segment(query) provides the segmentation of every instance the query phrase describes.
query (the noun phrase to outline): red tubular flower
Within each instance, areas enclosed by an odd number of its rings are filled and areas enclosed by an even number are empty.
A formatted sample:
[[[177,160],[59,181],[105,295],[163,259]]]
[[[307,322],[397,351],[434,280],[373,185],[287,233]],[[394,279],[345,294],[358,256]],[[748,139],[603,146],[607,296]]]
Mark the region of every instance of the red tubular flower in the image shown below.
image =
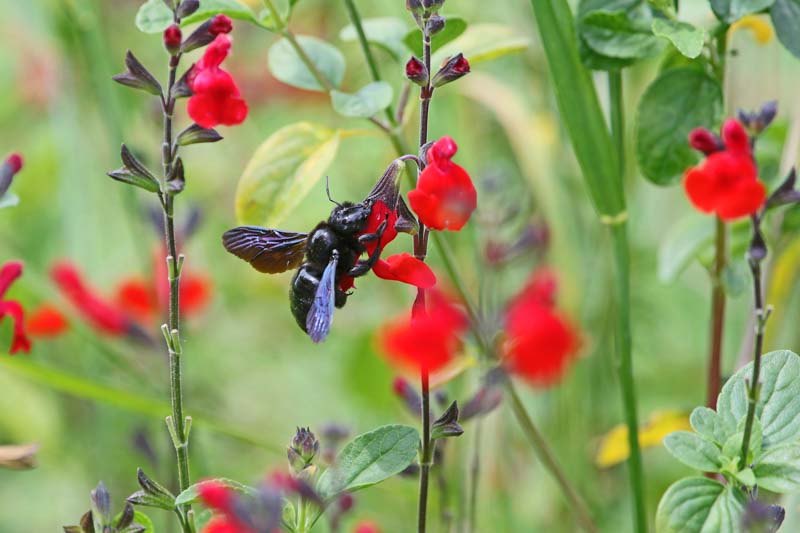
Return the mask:
[[[56,307],[49,303],[45,303],[30,313],[26,323],[26,328],[30,336],[44,338],[54,338],[59,336],[65,332],[68,328],[68,323],[65,317]]]
[[[115,299],[117,306],[128,314],[128,315],[141,322],[149,322],[157,314],[157,304],[153,290],[145,281],[139,278],[129,278],[122,281],[117,287]]]
[[[375,240],[364,243],[365,251],[366,255],[371,255],[374,251],[380,242],[381,248],[385,248],[388,244],[394,240],[398,234],[395,228],[395,224],[397,220],[397,213],[389,208],[383,201],[377,200],[373,205],[365,226],[360,235],[371,234],[377,232],[385,219],[386,225],[379,241]]]
[[[506,365],[510,371],[519,375],[536,386],[548,386],[557,382],[563,375],[569,364],[573,359],[580,345],[579,337],[574,327],[553,308],[553,297],[555,290],[555,279],[549,271],[544,273],[536,273],[530,282],[509,305],[506,318],[506,329],[507,341],[505,347]]]
[[[101,298],[90,287],[86,285],[76,267],[68,262],[59,262],[51,269],[51,277],[65,297],[92,326],[104,333],[114,336],[127,335],[133,329],[133,323],[125,313],[114,305]]]
[[[11,261],[4,264],[0,270],[0,320],[6,316],[10,316],[13,322],[13,335],[12,342],[9,353],[14,354],[20,351],[29,352],[31,347],[30,341],[26,335],[24,324],[24,312],[20,303],[14,300],[7,300],[3,299],[7,291],[13,282],[21,276],[23,268],[22,263],[17,261]]]
[[[232,19],[227,16],[223,14],[217,14],[211,21],[209,27],[209,32],[214,35],[225,34],[229,33],[233,30]]]
[[[383,328],[380,340],[382,348],[391,362],[417,372],[435,372],[449,363],[461,346],[460,336],[467,329],[467,320],[463,313],[448,299],[440,292],[434,290],[428,292],[429,304],[427,311],[415,313],[412,317],[404,318]]]
[[[684,182],[685,191],[693,205],[699,210],[705,213],[715,213],[723,220],[728,221],[754,214],[760,209],[766,198],[766,188],[758,179],[756,166],[751,153],[749,138],[743,126],[736,120],[730,119],[723,125],[722,138],[725,149],[711,153],[702,164],[687,171]]]
[[[427,289],[433,287],[436,283],[436,276],[427,264],[408,253],[401,253],[386,258],[385,260],[379,259],[373,267],[373,271],[377,277],[388,280],[398,281],[412,285],[422,289]]]
[[[380,528],[374,522],[368,521],[362,521],[358,523],[352,533],[381,533]]]
[[[451,137],[443,137],[430,147],[427,154],[428,165],[420,175],[416,188],[408,193],[408,198],[411,208],[419,215],[421,222],[431,229],[459,231],[466,223],[477,206],[477,193],[467,172],[462,167],[450,161],[457,151],[457,146]]]
[[[180,306],[181,312],[187,316],[192,315],[204,309],[209,303],[211,296],[211,290],[212,286],[210,280],[202,276],[190,274],[185,274],[182,278],[180,286]]]
[[[231,39],[226,34],[220,33],[208,47],[203,56],[192,68],[187,80],[189,86],[193,93],[188,103],[188,112],[191,118],[199,125],[205,128],[211,128],[220,124],[229,125],[240,124],[247,117],[248,107],[245,101],[241,98],[239,90],[231,75],[219,67],[230,51]]]
[[[23,160],[22,156],[18,153],[13,153],[7,158],[5,162],[9,167],[12,174],[18,173],[21,169],[23,165]]]

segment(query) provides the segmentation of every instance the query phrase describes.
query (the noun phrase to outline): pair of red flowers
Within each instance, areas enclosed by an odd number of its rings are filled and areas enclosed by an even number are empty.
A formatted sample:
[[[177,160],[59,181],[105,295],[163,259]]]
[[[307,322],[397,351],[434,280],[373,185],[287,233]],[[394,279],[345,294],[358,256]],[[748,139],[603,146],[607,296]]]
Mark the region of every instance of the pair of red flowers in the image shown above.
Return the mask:
[[[690,145],[707,156],[702,164],[687,171],[684,182],[685,191],[693,205],[702,212],[715,214],[725,221],[729,221],[755,214],[764,204],[766,197],[766,189],[763,183],[758,180],[758,172],[753,157],[750,139],[743,125],[735,119],[728,119],[723,126],[721,139],[705,128],[699,128],[692,131],[689,137]]]

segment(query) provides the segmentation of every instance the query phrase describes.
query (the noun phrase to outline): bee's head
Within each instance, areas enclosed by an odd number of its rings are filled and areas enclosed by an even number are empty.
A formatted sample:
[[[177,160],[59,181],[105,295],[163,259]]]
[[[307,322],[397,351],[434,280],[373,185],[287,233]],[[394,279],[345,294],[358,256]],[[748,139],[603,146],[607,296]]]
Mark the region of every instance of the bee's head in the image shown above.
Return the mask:
[[[336,206],[332,211],[328,221],[329,225],[337,232],[348,235],[353,235],[359,232],[363,229],[370,214],[370,208],[366,205],[362,203],[356,204],[349,202],[345,202]]]

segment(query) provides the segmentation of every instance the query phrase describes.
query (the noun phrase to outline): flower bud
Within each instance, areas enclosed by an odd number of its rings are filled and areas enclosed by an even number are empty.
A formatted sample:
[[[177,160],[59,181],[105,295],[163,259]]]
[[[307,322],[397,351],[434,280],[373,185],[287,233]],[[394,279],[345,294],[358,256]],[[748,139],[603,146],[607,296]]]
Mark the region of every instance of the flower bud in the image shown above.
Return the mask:
[[[434,12],[443,6],[445,0],[422,0],[423,5],[426,10]]]
[[[407,63],[405,68],[406,72],[406,77],[411,81],[419,86],[423,86],[427,85],[429,78],[429,73],[425,65],[421,60],[414,56],[412,56]]]
[[[406,9],[415,15],[423,13],[425,9],[423,5],[422,0],[406,0]]]
[[[288,446],[287,454],[290,466],[297,473],[310,466],[319,450],[319,442],[309,428],[302,428],[298,427],[289,447]]]
[[[231,32],[233,28],[232,21],[229,17],[225,15],[219,14],[212,19],[209,27],[209,31],[215,36],[221,33],[225,33],[226,34]]]
[[[209,44],[221,33],[230,33],[232,30],[232,20],[225,15],[219,14],[200,25],[186,40],[183,44],[181,50],[183,52],[188,52]]]
[[[182,0],[179,5],[177,9],[177,14],[179,18],[183,18],[188,16],[196,12],[200,4],[199,0]]]
[[[437,34],[445,28],[446,20],[445,18],[439,15],[434,15],[427,21],[426,25],[428,33],[430,36]]]
[[[102,481],[100,481],[95,489],[91,493],[91,498],[93,505],[92,511],[96,518],[99,518],[102,524],[105,525],[109,523],[110,519],[110,495],[106,489]]]
[[[738,111],[737,116],[738,120],[748,129],[755,134],[759,134],[769,126],[773,121],[777,113],[777,101],[772,100],[766,103],[762,106],[760,110],[748,113],[742,110]]]
[[[176,23],[166,28],[163,34],[163,40],[166,50],[172,55],[179,53],[182,41],[182,33],[180,28]]]
[[[705,128],[696,128],[689,133],[689,143],[691,147],[707,156],[724,149],[721,141],[717,135]]]
[[[470,72],[470,66],[468,60],[460,53],[448,60],[436,74],[433,79],[432,86],[436,88],[443,86],[462,77]]]
[[[18,153],[13,153],[6,159],[5,164],[9,166],[12,174],[18,173],[21,169],[23,165],[23,160],[22,156]]]
[[[405,378],[397,377],[393,382],[393,390],[396,396],[400,398],[410,413],[415,416],[419,416],[422,411],[422,399],[420,395]]]

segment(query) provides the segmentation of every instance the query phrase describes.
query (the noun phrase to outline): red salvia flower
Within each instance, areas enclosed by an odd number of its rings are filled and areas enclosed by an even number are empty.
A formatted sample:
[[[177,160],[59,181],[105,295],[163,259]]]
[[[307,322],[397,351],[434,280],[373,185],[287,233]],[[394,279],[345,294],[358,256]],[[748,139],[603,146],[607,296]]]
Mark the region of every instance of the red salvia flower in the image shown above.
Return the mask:
[[[211,21],[209,27],[209,32],[213,34],[213,35],[226,34],[231,32],[233,28],[232,19],[227,16],[222,14],[217,14]]]
[[[427,264],[408,253],[402,253],[387,257],[386,259],[379,259],[373,267],[373,270],[376,276],[383,279],[403,282],[424,289],[432,288],[436,283],[436,276]]]
[[[76,308],[83,318],[99,331],[114,336],[126,335],[132,331],[134,324],[127,314],[112,303],[97,295],[95,291],[86,284],[75,266],[67,262],[59,262],[51,269],[51,277],[67,300]]]
[[[527,285],[509,304],[506,317],[506,341],[505,350],[506,364],[509,370],[537,386],[550,386],[558,381],[574,358],[580,345],[579,336],[570,322],[554,309],[555,279],[552,273],[548,271],[536,272]]]
[[[248,107],[245,101],[241,98],[239,90],[231,75],[219,67],[230,51],[231,39],[224,33],[220,33],[208,47],[203,56],[192,68],[187,80],[189,86],[193,93],[188,103],[188,112],[191,118],[199,125],[205,128],[211,128],[220,124],[227,125],[234,125],[242,123],[248,114]]]
[[[374,522],[368,521],[362,521],[358,523],[352,533],[381,533],[380,528]]]
[[[157,302],[152,287],[143,280],[139,278],[130,278],[124,280],[117,286],[116,291],[115,299],[117,306],[139,322],[148,322],[153,319],[157,312]]]
[[[724,124],[722,134],[724,149],[711,152],[702,164],[687,170],[684,182],[685,191],[693,205],[699,210],[705,213],[714,213],[723,220],[729,221],[756,213],[766,200],[766,188],[758,179],[757,169],[752,156],[749,139],[744,127],[737,120],[729,119]],[[707,152],[713,148],[708,135],[695,131],[690,136],[692,145],[702,151]]]
[[[419,372],[435,372],[449,363],[461,346],[460,337],[467,327],[466,317],[448,298],[438,291],[433,290],[428,292],[429,306],[427,310],[420,311],[386,326],[382,329],[380,341],[383,349],[390,361],[402,367]]]
[[[380,239],[380,247],[384,248],[397,237],[398,233],[395,228],[395,224],[397,220],[397,212],[390,209],[383,201],[379,200],[374,203],[372,207],[364,229],[360,235],[376,233],[385,219],[386,225]],[[378,240],[365,242],[364,245],[366,255],[371,255],[378,245]]]
[[[68,323],[65,317],[56,307],[46,302],[31,312],[26,322],[26,328],[30,336],[44,338],[52,338],[57,337],[64,333],[68,328]]]
[[[408,199],[411,207],[418,215],[421,222],[431,229],[459,231],[466,223],[477,206],[477,193],[467,172],[451,160],[457,151],[457,146],[451,137],[444,137],[432,144],[427,153],[428,164],[420,175],[416,188],[408,193]]]
[[[5,294],[13,283],[17,279],[21,276],[23,269],[22,263],[18,261],[9,261],[0,268],[0,320],[6,316],[10,316],[13,322],[13,334],[12,343],[8,353],[14,354],[20,351],[27,353],[30,351],[31,343],[26,334],[24,323],[24,312],[22,306],[18,301],[5,299]]]

